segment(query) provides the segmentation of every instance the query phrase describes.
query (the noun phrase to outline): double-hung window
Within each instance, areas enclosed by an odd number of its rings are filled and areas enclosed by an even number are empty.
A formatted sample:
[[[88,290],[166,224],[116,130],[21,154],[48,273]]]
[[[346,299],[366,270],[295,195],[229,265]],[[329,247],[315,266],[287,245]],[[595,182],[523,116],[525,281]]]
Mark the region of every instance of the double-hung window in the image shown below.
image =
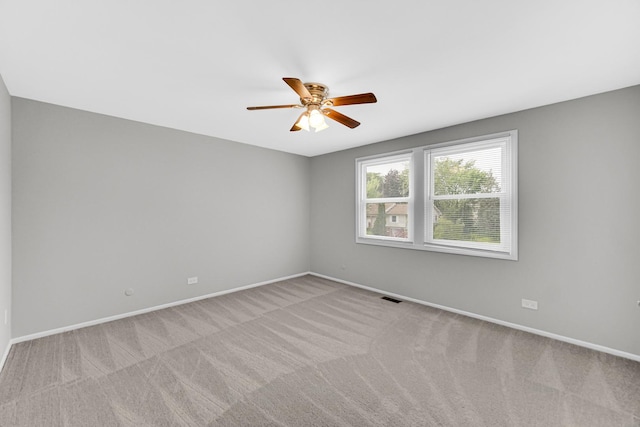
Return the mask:
[[[356,159],[357,179],[357,243],[363,243],[505,259],[517,260],[517,130],[503,133],[415,148],[410,150]]]
[[[413,208],[411,167],[412,161],[412,152],[403,153],[360,161],[358,182],[359,190],[359,216],[358,223],[360,236],[370,237],[382,241],[408,242],[412,240],[412,224],[414,220]]]

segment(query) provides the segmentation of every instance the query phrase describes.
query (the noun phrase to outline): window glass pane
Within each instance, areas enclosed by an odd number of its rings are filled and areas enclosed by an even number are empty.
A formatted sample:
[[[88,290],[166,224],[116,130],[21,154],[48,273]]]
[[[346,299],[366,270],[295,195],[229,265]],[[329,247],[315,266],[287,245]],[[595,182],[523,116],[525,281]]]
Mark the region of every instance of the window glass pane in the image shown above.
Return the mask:
[[[409,197],[409,160],[395,161],[397,162],[372,165],[365,166],[366,174],[366,184],[367,198]]]
[[[480,193],[495,193],[501,191],[502,171],[502,147],[493,147],[492,148],[460,153],[433,156],[434,179],[433,186],[435,195],[473,194]]]
[[[374,236],[382,236],[400,238],[408,238],[408,203],[366,203],[366,234]]]
[[[447,200],[434,200],[433,219],[433,235],[434,239],[475,242],[500,243],[500,198],[471,198],[469,199]]]

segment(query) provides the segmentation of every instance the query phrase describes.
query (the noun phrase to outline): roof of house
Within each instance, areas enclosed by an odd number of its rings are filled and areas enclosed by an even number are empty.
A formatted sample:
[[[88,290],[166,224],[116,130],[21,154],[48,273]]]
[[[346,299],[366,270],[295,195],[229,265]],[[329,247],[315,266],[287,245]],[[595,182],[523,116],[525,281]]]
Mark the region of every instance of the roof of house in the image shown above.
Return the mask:
[[[407,215],[407,209],[408,205],[405,203],[400,203],[390,202],[385,204],[385,213],[389,215]],[[367,204],[367,216],[376,216],[378,213],[378,204]]]

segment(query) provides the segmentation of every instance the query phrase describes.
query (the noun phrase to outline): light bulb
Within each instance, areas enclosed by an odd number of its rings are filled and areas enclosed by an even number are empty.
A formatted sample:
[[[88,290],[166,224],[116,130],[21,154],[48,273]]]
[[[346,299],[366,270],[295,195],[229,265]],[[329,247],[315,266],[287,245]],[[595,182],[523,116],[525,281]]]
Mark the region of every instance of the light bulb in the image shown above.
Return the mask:
[[[308,120],[310,126],[315,128],[322,127],[323,124],[326,125],[324,121],[324,117],[320,112],[319,110],[315,109],[310,112],[309,118],[309,122]]]

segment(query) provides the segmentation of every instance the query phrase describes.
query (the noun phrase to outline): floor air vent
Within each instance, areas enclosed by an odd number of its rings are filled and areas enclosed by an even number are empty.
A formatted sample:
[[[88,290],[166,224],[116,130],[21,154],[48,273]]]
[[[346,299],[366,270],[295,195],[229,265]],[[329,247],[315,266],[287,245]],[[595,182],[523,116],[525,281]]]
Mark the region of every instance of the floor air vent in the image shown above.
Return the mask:
[[[386,296],[384,296],[380,298],[394,303],[399,303],[402,301],[397,299],[396,299]]]

